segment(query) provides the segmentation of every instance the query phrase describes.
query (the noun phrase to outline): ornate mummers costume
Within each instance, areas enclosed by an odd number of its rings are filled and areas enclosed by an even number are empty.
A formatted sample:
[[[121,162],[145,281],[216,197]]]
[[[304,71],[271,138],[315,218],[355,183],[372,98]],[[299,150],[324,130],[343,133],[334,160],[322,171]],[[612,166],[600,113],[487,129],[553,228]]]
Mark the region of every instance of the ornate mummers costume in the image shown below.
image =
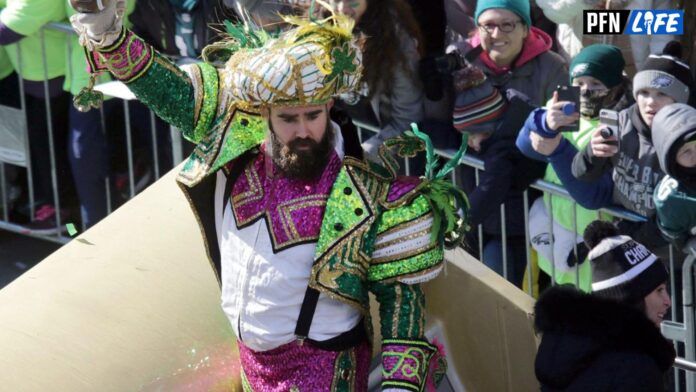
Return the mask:
[[[351,23],[339,15],[320,21],[291,20],[298,26],[274,39],[252,31],[230,27],[234,39],[206,51],[208,60],[229,56],[220,68],[204,62],[180,70],[125,28],[114,41],[86,52],[93,71],[107,70],[126,83],[137,96],[198,146],[177,178],[199,222],[211,263],[222,288],[222,306],[238,336],[245,390],[272,391],[366,390],[371,348],[368,292],[373,292],[380,306],[383,376],[382,388],[419,391],[436,384],[446,369],[443,354],[424,338],[424,297],[419,284],[433,278],[443,269],[443,242],[454,239],[464,226],[455,211],[466,204],[465,197],[442,180],[447,168],[429,180],[397,176],[393,160],[384,150],[385,167],[353,158],[343,147],[343,138],[335,123],[333,146],[322,172],[315,180],[292,179],[279,171],[270,157],[266,122],[258,113],[265,107],[322,105],[338,94],[351,91],[360,77],[361,59],[350,33]],[[410,157],[425,146],[417,130],[385,144]],[[75,28],[84,34],[88,28],[74,17]],[[87,34],[86,41],[103,42]],[[81,97],[91,104],[91,96]]]

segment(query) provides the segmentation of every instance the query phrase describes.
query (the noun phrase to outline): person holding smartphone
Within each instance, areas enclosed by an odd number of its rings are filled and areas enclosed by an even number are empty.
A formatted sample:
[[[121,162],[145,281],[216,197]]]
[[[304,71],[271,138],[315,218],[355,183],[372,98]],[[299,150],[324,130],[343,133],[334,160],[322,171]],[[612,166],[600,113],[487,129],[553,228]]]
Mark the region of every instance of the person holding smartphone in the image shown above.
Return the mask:
[[[620,49],[610,45],[596,44],[584,48],[572,61],[570,67],[570,80],[572,87],[559,86],[545,108],[537,109],[530,114],[517,139],[517,147],[530,158],[550,162],[543,180],[557,184],[566,184],[565,177],[571,177],[570,164],[577,148],[581,150],[587,146],[593,133],[599,129],[599,111],[606,107],[618,109],[627,105],[627,83],[623,76],[624,60]],[[580,288],[589,291],[591,282],[589,264],[580,265],[585,259],[580,235],[588,224],[597,218],[597,213],[576,204],[573,215],[573,202],[560,196],[547,195],[533,203],[530,213],[530,236],[534,248],[539,254],[538,261],[540,270],[553,277],[557,283],[580,283]],[[548,226],[550,213],[555,223],[553,233],[555,241],[541,241],[546,236],[550,236]],[[578,90],[578,103],[565,99],[573,98],[573,87]],[[574,132],[560,132],[574,129]],[[553,267],[550,260],[554,260]]]
[[[655,207],[653,195],[659,182],[665,175],[659,164],[658,154],[654,146],[653,120],[660,110],[672,103],[688,103],[693,81],[689,66],[681,60],[681,45],[674,40],[666,46],[661,55],[651,55],[643,68],[633,79],[633,94],[636,100],[635,104],[619,113],[618,124],[618,135],[607,138],[603,137],[599,130],[593,133],[589,144],[575,155],[572,164],[572,175],[596,188],[606,176],[610,176],[610,196],[605,199],[592,199],[587,202],[598,207],[611,204],[616,204],[648,218],[648,224],[633,223],[626,221],[621,223],[622,230],[642,242],[650,246],[664,257],[668,251],[665,241],[661,238],[655,219]]]

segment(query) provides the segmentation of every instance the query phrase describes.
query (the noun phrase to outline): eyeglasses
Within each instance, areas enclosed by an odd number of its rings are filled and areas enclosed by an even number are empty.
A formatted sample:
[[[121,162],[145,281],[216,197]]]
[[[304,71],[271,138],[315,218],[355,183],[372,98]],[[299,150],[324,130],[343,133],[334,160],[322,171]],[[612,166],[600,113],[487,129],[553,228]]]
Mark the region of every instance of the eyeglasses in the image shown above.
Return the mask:
[[[491,23],[487,23],[478,25],[479,28],[489,34],[493,34],[496,28],[505,33],[509,33],[515,30],[518,24],[522,22],[520,19],[515,21],[507,21],[500,24]]]

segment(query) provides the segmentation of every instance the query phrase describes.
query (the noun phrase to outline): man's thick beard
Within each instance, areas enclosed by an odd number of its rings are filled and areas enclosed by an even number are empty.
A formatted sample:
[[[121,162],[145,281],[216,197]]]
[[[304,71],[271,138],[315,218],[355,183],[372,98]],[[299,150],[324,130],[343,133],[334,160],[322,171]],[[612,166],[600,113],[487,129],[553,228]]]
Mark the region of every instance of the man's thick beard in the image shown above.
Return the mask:
[[[289,178],[304,180],[313,180],[319,177],[323,172],[330,157],[333,147],[333,142],[335,133],[330,121],[327,119],[326,129],[321,140],[317,142],[309,138],[299,139],[295,139],[291,141],[286,145],[282,144],[276,136],[270,120],[268,121],[270,130],[269,137],[272,149],[271,156],[274,164],[280,169],[281,173]],[[304,150],[299,150],[298,147],[308,145],[311,147]]]

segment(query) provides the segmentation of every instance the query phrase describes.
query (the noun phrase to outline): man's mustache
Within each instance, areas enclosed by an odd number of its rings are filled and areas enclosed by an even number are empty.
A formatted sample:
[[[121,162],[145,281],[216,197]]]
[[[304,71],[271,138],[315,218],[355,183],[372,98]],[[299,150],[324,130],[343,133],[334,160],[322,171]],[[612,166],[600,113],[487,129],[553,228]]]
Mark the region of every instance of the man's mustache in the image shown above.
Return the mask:
[[[292,150],[312,148],[315,148],[320,144],[315,141],[309,138],[303,138],[299,139],[295,139],[291,141],[287,144],[287,146],[292,152]]]

